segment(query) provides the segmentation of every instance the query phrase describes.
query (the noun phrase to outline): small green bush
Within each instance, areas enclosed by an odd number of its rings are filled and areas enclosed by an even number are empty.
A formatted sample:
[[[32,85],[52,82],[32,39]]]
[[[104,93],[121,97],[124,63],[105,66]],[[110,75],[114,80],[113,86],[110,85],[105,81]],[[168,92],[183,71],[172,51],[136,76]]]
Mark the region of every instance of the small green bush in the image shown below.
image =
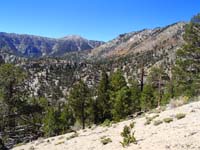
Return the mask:
[[[178,113],[177,115],[176,113],[176,117],[175,115],[176,119],[180,120],[179,119],[185,118],[186,114],[182,113]]]
[[[104,137],[104,138],[101,139],[101,143],[104,145],[105,145],[112,142],[113,141],[109,138]]]
[[[104,139],[108,136],[102,136],[101,139]]]
[[[147,120],[151,121],[160,116],[157,114],[151,117],[146,117]]]
[[[123,131],[122,133],[121,131],[121,136],[124,137],[128,137],[128,134],[129,136],[131,132],[131,128],[128,126],[124,126]]]
[[[68,139],[66,140],[69,140],[73,138],[78,137],[78,133],[75,133],[70,136],[66,138]]]
[[[130,124],[130,128],[133,129],[135,125],[135,122],[133,122]]]
[[[151,120],[152,121],[156,118],[160,116],[157,114],[151,117],[146,117],[146,123],[145,121],[144,125],[148,125],[151,124]]]
[[[101,126],[106,127],[110,127],[111,125],[111,121],[108,119],[106,119],[101,125]]]
[[[128,146],[132,143],[137,144],[137,142],[135,136],[134,137],[135,132],[133,132],[130,130],[134,127],[134,123],[132,123],[128,126],[124,126],[123,131],[121,133],[122,138],[123,136],[123,141],[119,143],[123,144],[121,145],[124,147]]]
[[[161,120],[156,120],[155,122],[154,120],[154,125],[157,126],[163,123]]]
[[[50,143],[50,140],[49,139],[45,142]]]
[[[173,121],[173,118],[165,118],[162,120],[166,123],[169,123]]]
[[[151,121],[150,120],[146,120],[146,122],[144,124],[145,126],[151,124]]]
[[[61,141],[55,144],[56,145],[64,144],[64,141]]]
[[[160,109],[153,109],[148,112],[150,113],[156,113],[158,114],[162,111]]]

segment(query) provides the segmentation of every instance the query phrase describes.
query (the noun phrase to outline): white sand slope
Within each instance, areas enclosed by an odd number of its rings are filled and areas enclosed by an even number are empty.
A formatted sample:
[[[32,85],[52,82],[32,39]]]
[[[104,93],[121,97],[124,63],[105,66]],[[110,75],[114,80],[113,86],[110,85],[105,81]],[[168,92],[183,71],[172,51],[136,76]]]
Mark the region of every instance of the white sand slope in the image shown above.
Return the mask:
[[[67,137],[70,137],[73,133],[63,135],[51,138],[46,139],[42,139],[29,143],[25,145],[13,148],[13,150],[76,150],[121,150],[125,149],[130,150],[200,150],[200,102],[195,102],[173,109],[167,110],[160,113],[158,117],[153,120],[150,125],[144,125],[146,121],[145,116],[131,120],[125,121],[115,124],[110,127],[100,127],[78,131],[78,137],[67,139]],[[135,123],[135,136],[137,140],[138,144],[131,144],[129,147],[123,148],[120,142],[122,138],[120,134],[126,124],[127,125],[134,121]],[[173,122],[167,123],[163,122],[163,123],[157,126],[153,125],[155,120],[162,120],[169,117],[173,118]],[[101,137],[105,136],[108,137],[113,141],[105,145],[101,144]],[[185,118],[179,120],[174,116],[178,113],[182,113],[186,114]],[[146,114],[146,116],[152,116],[156,114]]]

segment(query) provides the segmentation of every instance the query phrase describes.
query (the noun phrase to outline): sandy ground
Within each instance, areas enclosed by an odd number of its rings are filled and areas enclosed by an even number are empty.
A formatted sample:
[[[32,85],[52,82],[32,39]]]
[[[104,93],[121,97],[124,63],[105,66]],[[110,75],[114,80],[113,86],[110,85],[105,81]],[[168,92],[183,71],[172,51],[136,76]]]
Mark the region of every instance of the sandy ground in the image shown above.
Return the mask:
[[[13,150],[121,150],[125,149],[130,150],[200,150],[200,102],[195,102],[173,109],[169,109],[159,113],[148,113],[144,116],[114,124],[110,127],[102,127],[100,126],[89,129],[78,131],[78,136],[70,139],[68,138],[75,133],[71,133],[59,136],[46,139],[40,139],[36,141],[20,146],[13,148]],[[129,124],[135,121],[135,136],[138,144],[130,144],[130,146],[123,148],[120,142],[123,139],[120,134],[122,131],[124,126]],[[167,123],[163,122],[162,124],[155,126],[154,121],[158,120],[162,120],[169,117],[173,118],[173,122]],[[101,139],[104,135],[112,140],[112,142],[105,145],[101,144]],[[144,125],[146,121],[146,117],[151,117],[159,114],[149,125]],[[185,118],[179,120],[175,117],[177,113],[182,113],[186,114]]]

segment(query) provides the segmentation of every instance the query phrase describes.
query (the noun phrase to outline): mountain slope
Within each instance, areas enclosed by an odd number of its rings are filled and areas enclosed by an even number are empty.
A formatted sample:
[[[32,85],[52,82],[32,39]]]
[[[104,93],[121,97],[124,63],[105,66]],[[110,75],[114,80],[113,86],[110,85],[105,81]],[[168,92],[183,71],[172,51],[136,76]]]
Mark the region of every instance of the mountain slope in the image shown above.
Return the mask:
[[[100,41],[88,40],[76,35],[72,35],[57,39],[28,35],[11,34],[5,33],[0,32],[0,53],[6,53],[11,54],[17,56],[21,56],[30,58],[31,57],[42,57],[49,56],[56,57],[63,56],[69,52],[77,52],[77,51],[81,52],[86,50],[90,50],[92,51],[85,54],[84,53],[84,57],[94,60],[100,60],[103,58],[112,58],[130,55],[134,55],[139,53],[143,53],[151,51],[156,51],[156,53],[172,53],[172,57],[174,55],[174,51],[184,43],[182,36],[184,32],[184,27],[186,23],[182,22],[179,22],[165,27],[152,29],[146,29],[136,32],[132,32],[120,35],[116,38],[106,43]]]
[[[29,35],[10,34],[1,32],[0,35],[0,52],[3,53],[8,53],[13,54],[17,56],[30,57],[53,56],[60,56],[68,52],[77,51],[90,50],[99,46],[105,42],[89,40],[83,38],[79,36],[73,35],[58,39],[56,39],[44,37]]]
[[[157,50],[162,52],[172,50],[176,48],[181,46],[183,43],[182,35],[184,31],[185,22],[179,22],[162,28],[157,28],[150,30],[145,29],[137,32],[133,32],[119,35],[116,39],[110,41],[96,48],[91,51],[90,56],[92,58],[106,58],[120,56],[124,56],[124,55],[140,53],[147,51],[152,51]]]
[[[72,138],[72,135],[76,134],[72,133],[46,139],[42,139],[26,144],[26,145],[13,148],[13,150],[27,150],[31,149],[44,150],[61,150],[66,149],[75,150],[79,149],[86,150],[108,150],[112,149],[119,150],[125,149],[130,150],[165,150],[169,149],[178,150],[199,150],[200,148],[199,138],[200,134],[200,121],[199,117],[200,113],[200,102],[194,102],[180,107],[174,108],[169,108],[163,112],[151,113],[146,113],[145,116],[148,117],[157,116],[149,125],[145,125],[146,118],[141,116],[134,119],[129,120],[121,122],[114,124],[110,127],[101,127],[101,126],[90,128],[92,129],[81,130],[77,132],[78,134]],[[131,144],[129,147],[123,148],[120,142],[122,138],[120,134],[122,131],[124,126],[128,125],[133,122],[135,122],[135,126],[133,130],[135,131],[135,136],[138,144]],[[164,122],[158,125],[154,125],[154,121],[159,120],[163,120],[170,117],[174,120],[168,124]],[[103,137],[109,138],[113,141],[105,145],[101,144],[101,138]],[[186,118],[178,119],[177,120],[175,116],[180,113],[184,113]]]

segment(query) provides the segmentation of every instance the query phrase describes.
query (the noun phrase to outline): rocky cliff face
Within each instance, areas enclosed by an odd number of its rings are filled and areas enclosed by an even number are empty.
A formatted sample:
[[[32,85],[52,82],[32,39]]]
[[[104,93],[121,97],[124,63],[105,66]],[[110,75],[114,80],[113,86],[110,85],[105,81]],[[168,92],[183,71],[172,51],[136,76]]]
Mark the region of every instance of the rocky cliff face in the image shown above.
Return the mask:
[[[1,32],[0,35],[0,52],[3,53],[7,53],[19,56],[31,58],[32,57],[53,56],[61,56],[65,54],[66,53],[74,51],[79,51],[90,50],[99,46],[105,42],[89,40],[82,38],[83,37],[73,35],[58,39],[55,39],[43,37],[28,35],[10,34]]]

